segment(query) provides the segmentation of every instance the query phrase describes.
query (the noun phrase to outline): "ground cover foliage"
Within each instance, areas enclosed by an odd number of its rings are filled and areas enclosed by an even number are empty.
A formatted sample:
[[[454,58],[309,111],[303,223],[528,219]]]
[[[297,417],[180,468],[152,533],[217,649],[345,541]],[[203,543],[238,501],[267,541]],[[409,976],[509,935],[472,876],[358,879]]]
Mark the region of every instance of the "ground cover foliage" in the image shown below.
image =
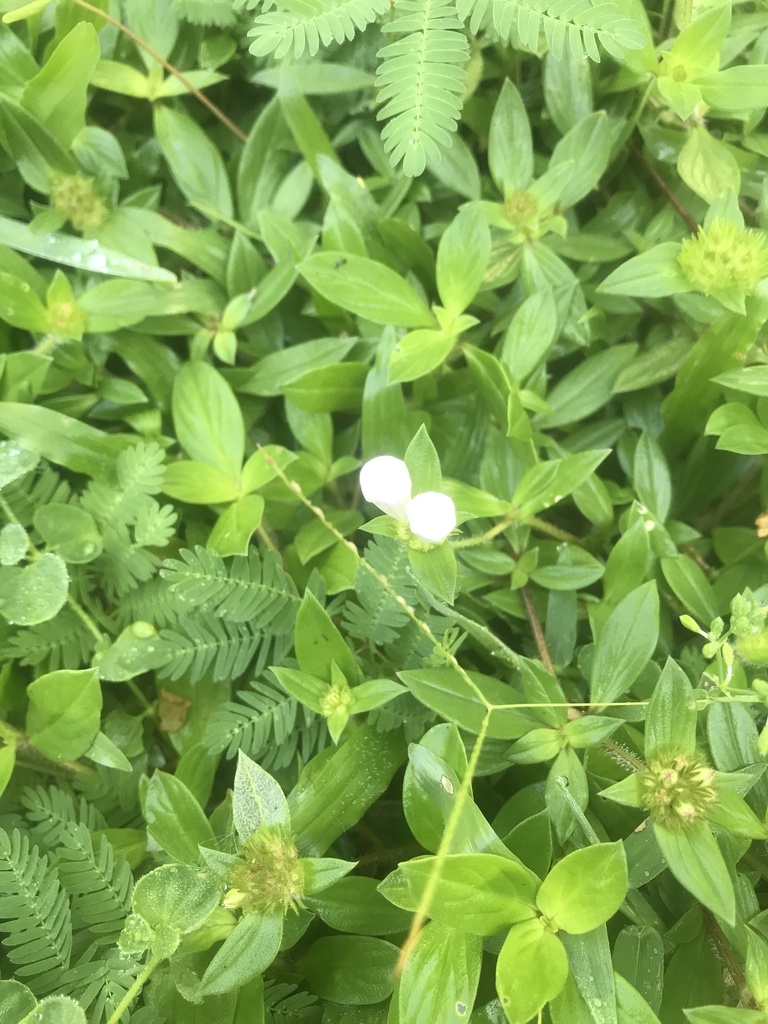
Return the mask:
[[[92,1024],[461,1024],[757,1024],[768,1020],[767,550],[768,526],[768,189],[768,7],[765,2],[533,0],[322,0],[232,3],[227,0],[0,0],[0,533],[0,1023]]]

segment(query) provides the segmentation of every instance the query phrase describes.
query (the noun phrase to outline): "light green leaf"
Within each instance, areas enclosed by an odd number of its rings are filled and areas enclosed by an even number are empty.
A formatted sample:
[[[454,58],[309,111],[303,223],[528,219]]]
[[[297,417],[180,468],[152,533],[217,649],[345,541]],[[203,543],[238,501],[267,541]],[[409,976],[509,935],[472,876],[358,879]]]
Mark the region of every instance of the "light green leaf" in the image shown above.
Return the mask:
[[[33,626],[50,620],[62,609],[68,597],[70,578],[64,561],[58,554],[46,553],[25,567],[13,566],[0,568],[0,616],[6,617],[10,623],[25,626]]]
[[[611,613],[597,638],[591,676],[591,699],[594,704],[610,703],[627,693],[651,657],[657,644],[659,628],[659,601],[655,582],[649,581],[630,592]]]
[[[290,817],[287,802],[282,790],[273,777],[240,750],[234,784],[232,811],[235,827],[242,843],[264,826],[279,825],[288,830],[290,823]]]
[[[556,997],[565,983],[568,973],[568,960],[560,939],[546,928],[541,917],[513,926],[506,938],[498,958],[496,970],[496,987],[503,1011],[510,1024],[527,1024],[547,1002]]]
[[[542,883],[536,898],[536,904],[551,926],[575,934],[588,932],[609,920],[623,903],[627,890],[627,866],[623,843],[616,842],[587,847],[570,853],[555,865]]]
[[[77,759],[89,749],[99,733],[102,698],[97,671],[93,669],[78,670],[60,670],[38,677],[27,689],[29,703],[26,719],[26,727],[29,743],[45,756],[54,761],[69,761]]]
[[[299,265],[299,271],[309,285],[330,302],[378,324],[408,327],[432,327],[436,325],[432,313],[410,284],[387,266],[367,258],[339,252],[326,252],[310,256]]]
[[[734,924],[736,911],[733,883],[722,853],[707,824],[701,820],[687,827],[671,827],[659,822],[655,822],[655,836],[668,867],[677,880],[706,907],[730,925]]]
[[[225,166],[219,151],[206,133],[193,119],[179,111],[166,106],[156,105],[154,111],[155,134],[172,175],[184,196],[192,205],[201,204],[226,218],[233,218],[233,207],[231,190]]]
[[[196,360],[184,364],[176,378],[173,391],[173,415],[179,444],[191,458],[214,467],[234,480],[239,479],[245,450],[245,433],[243,419],[239,404],[228,384],[209,364]]]

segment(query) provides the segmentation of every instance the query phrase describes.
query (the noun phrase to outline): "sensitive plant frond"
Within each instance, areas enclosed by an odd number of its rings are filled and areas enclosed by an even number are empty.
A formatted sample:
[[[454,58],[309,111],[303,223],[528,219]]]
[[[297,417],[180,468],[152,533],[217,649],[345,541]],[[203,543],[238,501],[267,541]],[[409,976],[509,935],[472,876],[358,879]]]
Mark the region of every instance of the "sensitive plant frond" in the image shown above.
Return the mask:
[[[66,607],[57,616],[41,625],[23,628],[12,634],[0,651],[0,656],[17,661],[22,665],[36,667],[42,672],[54,671],[61,668],[76,669],[89,662],[95,645],[94,636],[77,616]]]
[[[107,828],[107,824],[102,814],[83,797],[78,797],[60,786],[38,787],[25,787],[20,796],[20,802],[25,810],[25,817],[32,827],[31,834],[34,842],[45,850],[50,852],[57,848],[62,841],[62,835],[69,827],[81,825],[90,833]]]
[[[206,744],[213,753],[224,753],[227,758],[233,758],[240,749],[254,760],[258,760],[270,741],[277,746],[282,745],[294,730],[299,703],[278,686],[266,681],[250,683],[252,689],[237,691],[237,701],[226,702],[217,709],[206,731]]]
[[[116,857],[112,846],[102,834],[95,843],[87,826],[70,824],[61,833],[61,845],[57,851],[57,865],[61,883],[74,900],[73,908],[88,927],[98,943],[112,943],[117,940],[130,909],[130,899],[133,883],[131,871],[122,852]]]
[[[54,503],[67,503],[72,500],[72,488],[51,466],[44,465],[7,485],[3,489],[3,497],[20,523],[26,527],[32,526],[35,511],[39,508]]]
[[[356,32],[363,30],[389,9],[389,0],[279,0],[277,8],[260,14],[248,35],[254,39],[249,48],[257,56],[272,54],[278,60],[292,51],[295,57],[300,58],[305,52],[314,57],[321,47],[354,39]]]
[[[144,621],[152,623],[157,629],[174,624],[178,620],[179,612],[178,601],[166,582],[159,575],[141,584],[134,590],[122,597],[115,616],[118,627],[123,628],[136,621]]]
[[[188,617],[179,620],[175,628],[162,630],[158,636],[168,660],[158,669],[159,677],[174,680],[188,674],[194,682],[210,671],[215,681],[236,679],[243,675],[251,664],[265,638],[252,632],[245,624],[216,618],[210,615],[199,615],[194,618]]]
[[[428,158],[439,160],[442,149],[449,147],[459,119],[466,75],[464,68],[469,54],[467,42],[453,0],[398,0],[396,8],[400,16],[382,29],[387,33],[404,34],[402,38],[382,48],[378,56],[384,60],[377,71],[376,86],[380,100],[384,105],[378,114],[378,119],[390,119],[382,132],[382,141],[393,165],[402,164],[405,173],[412,177],[423,173]]]
[[[475,34],[488,27],[504,42],[513,42],[535,52],[539,50],[540,38],[543,32],[548,48],[556,59],[561,59],[567,44],[575,56],[586,56],[599,63],[600,57],[599,42],[608,54],[621,61],[625,50],[642,48],[645,41],[640,25],[633,19],[625,16],[615,3],[590,0],[457,0],[457,9],[460,17]]]
[[[296,1024],[303,1021],[315,1021],[319,1010],[317,997],[306,992],[299,990],[296,985],[271,981],[266,981],[264,985],[264,1018],[265,1024]]]
[[[56,989],[69,963],[72,943],[71,912],[67,894],[62,888],[56,871],[49,863],[47,857],[31,844],[28,836],[15,830],[10,834],[0,830],[0,932],[7,933],[1,943],[6,947],[6,956],[16,967],[16,976],[39,997]]]
[[[249,556],[234,556],[229,564],[213,552],[199,546],[193,551],[184,549],[180,553],[182,561],[171,559],[164,561],[160,574],[167,581],[178,605],[180,615],[188,614],[192,608],[202,607],[208,612],[232,622],[247,622],[252,630],[267,630],[276,634],[292,631],[299,600],[296,586],[286,573],[276,552],[267,551],[262,558],[255,550]]]
[[[233,758],[240,749],[267,770],[276,770],[287,767],[298,755],[304,763],[327,744],[327,728],[324,719],[302,706],[275,684],[263,680],[251,683],[251,689],[237,692],[237,701],[227,702],[217,709],[206,733],[206,742],[213,753],[224,752],[226,757]]]
[[[108,481],[92,481],[81,496],[81,504],[99,523],[133,525],[142,509],[146,507],[148,497],[159,492],[163,482],[165,454],[158,444],[142,442],[125,449],[117,458],[112,479]]]
[[[361,565],[355,575],[355,592],[359,605],[347,600],[343,610],[344,626],[350,636],[366,641],[373,647],[397,641],[409,619],[406,611],[391,595],[380,581]],[[386,576],[394,590],[410,605],[414,605],[416,598],[415,588],[407,570],[408,560],[406,547],[391,538],[377,536],[370,541],[365,553],[366,562],[378,573]]]
[[[93,942],[62,977],[61,991],[75,998],[86,1012],[90,1024],[100,1024],[111,1017],[134,982],[141,969],[140,962],[128,954],[115,951],[105,954],[102,946]],[[139,1010],[131,1014],[131,1024],[138,1020]]]

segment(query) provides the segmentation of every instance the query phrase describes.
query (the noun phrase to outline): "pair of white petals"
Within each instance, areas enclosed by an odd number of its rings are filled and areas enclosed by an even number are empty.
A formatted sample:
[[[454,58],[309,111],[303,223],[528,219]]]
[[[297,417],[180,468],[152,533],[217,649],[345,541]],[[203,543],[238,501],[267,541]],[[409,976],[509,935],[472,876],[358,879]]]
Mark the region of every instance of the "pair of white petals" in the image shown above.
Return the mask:
[[[365,463],[360,472],[360,485],[364,498],[395,519],[407,524],[412,533],[421,539],[431,543],[441,543],[456,526],[456,510],[452,499],[447,495],[437,492],[427,491],[412,498],[412,485],[410,475],[405,462],[392,456],[379,456]]]

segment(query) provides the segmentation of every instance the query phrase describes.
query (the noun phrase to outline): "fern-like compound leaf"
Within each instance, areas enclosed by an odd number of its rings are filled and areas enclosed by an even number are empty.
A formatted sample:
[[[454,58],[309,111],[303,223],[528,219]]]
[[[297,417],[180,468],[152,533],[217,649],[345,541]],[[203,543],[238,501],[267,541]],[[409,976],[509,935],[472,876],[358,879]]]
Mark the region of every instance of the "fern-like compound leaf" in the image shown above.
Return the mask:
[[[61,991],[74,997],[87,1013],[89,1024],[102,1024],[111,1017],[134,982],[141,968],[141,963],[132,957],[116,951],[104,955],[103,947],[93,942],[84,952],[62,978]],[[157,1019],[147,1007],[148,1018],[141,1008],[131,1013],[130,1024],[137,1024],[143,1014],[145,1022]]]
[[[1,943],[5,946],[7,959],[16,966],[15,976],[40,997],[56,989],[69,964],[72,942],[71,912],[67,894],[62,888],[56,871],[41,852],[31,844],[28,836],[14,830],[11,834],[0,830],[0,931],[6,934]]]
[[[389,9],[389,0],[279,0],[276,9],[264,12],[257,17],[253,28],[248,34],[254,39],[250,46],[251,51],[258,56],[272,54],[279,59],[291,52],[299,59],[305,52],[313,57],[321,47],[351,39]]]
[[[58,850],[58,870],[61,883],[74,900],[74,909],[100,943],[115,943],[130,909],[130,900],[133,883],[131,871],[122,852],[115,858],[113,847],[102,834],[95,843],[88,828],[82,824],[69,824],[61,833],[61,845]]]
[[[196,682],[210,670],[215,681],[235,679],[243,675],[253,660],[262,642],[262,636],[254,635],[248,627],[241,623],[200,615],[195,618],[187,617],[180,620],[175,629],[160,631],[160,639],[168,659],[158,671],[161,677],[176,680],[187,673]]]
[[[449,146],[461,113],[461,98],[465,83],[465,65],[468,59],[468,46],[453,0],[398,0],[396,8],[400,16],[382,30],[404,36],[381,49],[378,56],[384,60],[378,70],[376,83],[383,106],[378,115],[379,119],[390,119],[382,132],[382,141],[393,165],[401,164],[406,175],[415,176],[423,172],[428,158],[439,159],[441,150]]]
[[[387,591],[381,582],[361,565],[355,576],[355,589],[358,605],[351,601],[346,602],[343,609],[344,625],[350,636],[367,641],[372,647],[398,641],[403,629],[410,621],[406,611]],[[406,547],[390,538],[378,536],[368,544],[365,554],[366,561],[379,574],[385,576],[394,590],[412,607],[417,600],[412,578],[407,573],[408,556]]]
[[[577,57],[584,55],[595,61],[600,62],[599,43],[607,53],[620,60],[627,49],[640,49],[645,44],[641,26],[633,19],[624,15],[615,3],[596,0],[457,0],[458,14],[474,34],[489,26],[502,41],[520,45],[534,52],[538,51],[542,32],[549,49],[556,59],[560,59],[567,45]]]
[[[293,732],[296,721],[298,706],[297,702],[280,688],[265,681],[252,684],[253,689],[238,691],[237,700],[225,703],[217,709],[206,731],[206,742],[212,753],[225,753],[225,757],[232,758],[241,750],[254,760],[259,760],[269,744],[281,746]]]
[[[89,662],[95,645],[93,635],[78,617],[65,607],[52,619],[38,626],[27,627],[11,635],[6,644],[0,651],[0,657],[16,659],[23,665],[38,667],[41,673],[63,669],[76,669]]]
[[[20,796],[20,801],[25,810],[25,815],[31,826],[31,833],[34,843],[50,853],[61,844],[63,834],[69,827],[81,825],[89,832],[105,829],[107,825],[103,815],[84,798],[75,796],[65,788],[53,785],[46,788],[42,786],[25,787]]]
[[[181,550],[181,560],[169,559],[164,562],[160,574],[169,584],[181,614],[188,614],[194,608],[203,608],[207,612],[232,622],[247,622],[252,630],[268,630],[273,633],[287,633],[292,631],[299,600],[296,586],[286,573],[276,552],[267,552],[262,559],[256,551],[247,556],[235,556],[228,567],[222,558],[205,548],[197,547],[194,551]]]

